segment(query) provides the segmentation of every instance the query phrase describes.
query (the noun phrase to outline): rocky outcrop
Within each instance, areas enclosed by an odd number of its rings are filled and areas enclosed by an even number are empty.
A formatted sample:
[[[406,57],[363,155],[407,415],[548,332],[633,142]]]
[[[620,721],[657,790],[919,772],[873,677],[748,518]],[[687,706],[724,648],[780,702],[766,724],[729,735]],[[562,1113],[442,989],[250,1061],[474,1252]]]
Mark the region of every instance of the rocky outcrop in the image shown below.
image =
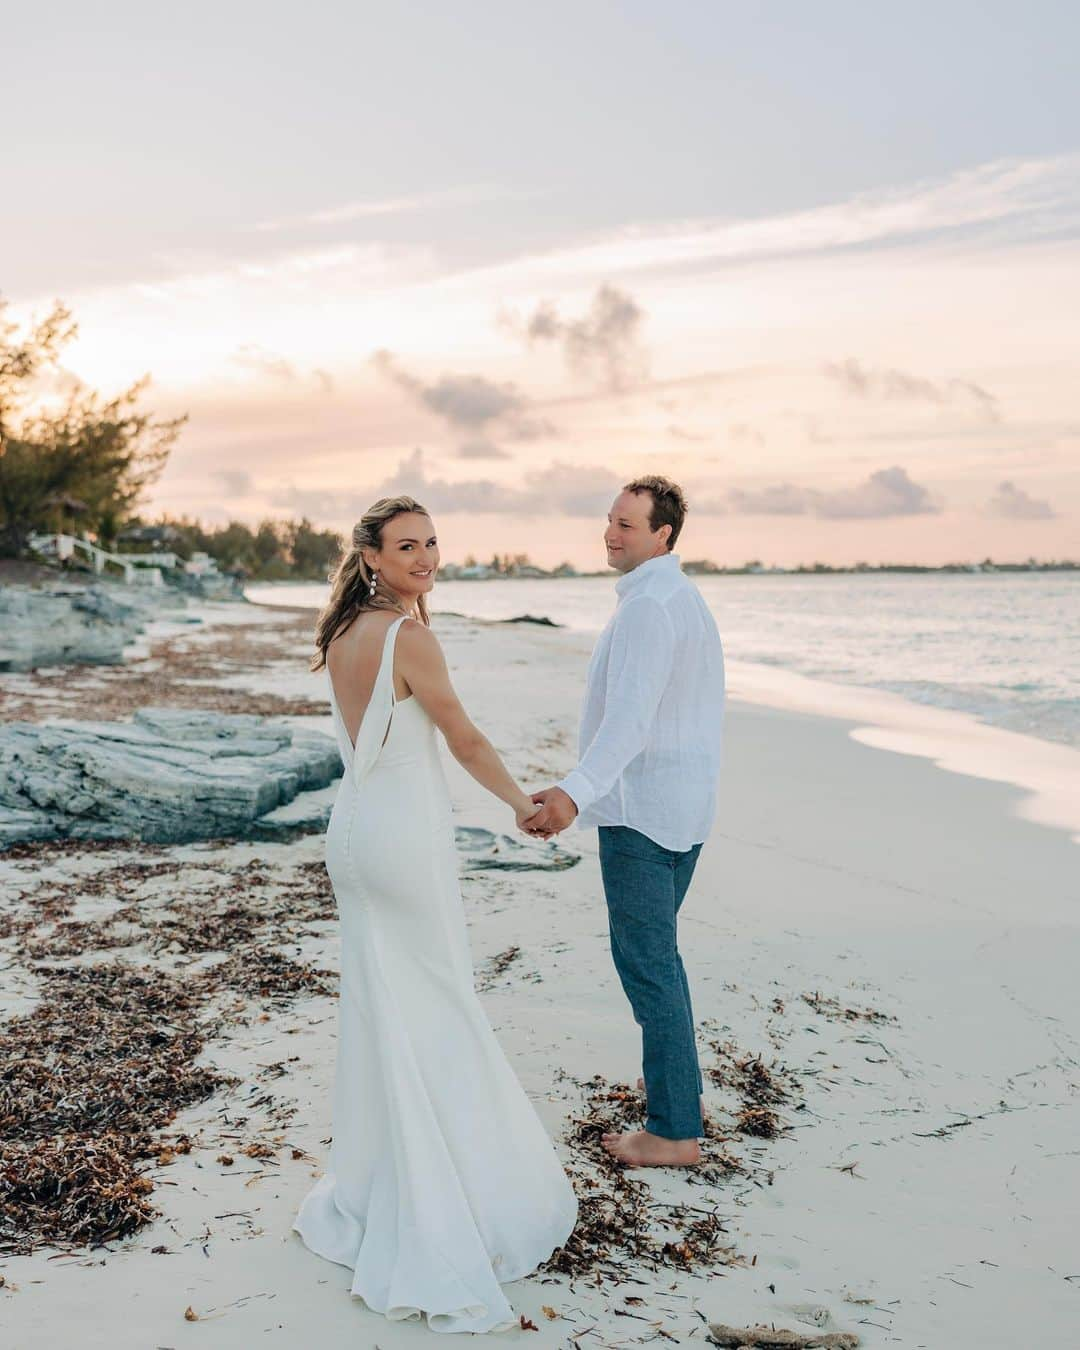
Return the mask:
[[[121,589],[102,584],[83,585],[58,583],[48,587],[0,586],[0,672],[23,671],[38,667],[65,664],[117,664],[122,662],[124,649],[151,618],[157,616],[162,608],[184,607],[183,597],[172,592]]]
[[[496,834],[484,828],[458,826],[455,832],[456,842],[463,872],[484,871],[562,871],[580,862],[580,855],[551,842],[543,842],[524,835],[516,836]]]
[[[131,839],[162,843],[275,834],[272,816],[301,793],[326,787],[342,773],[336,742],[324,734],[255,716],[144,708],[128,722],[14,723],[0,730],[0,846],[31,839]],[[284,832],[298,817],[284,813]]]

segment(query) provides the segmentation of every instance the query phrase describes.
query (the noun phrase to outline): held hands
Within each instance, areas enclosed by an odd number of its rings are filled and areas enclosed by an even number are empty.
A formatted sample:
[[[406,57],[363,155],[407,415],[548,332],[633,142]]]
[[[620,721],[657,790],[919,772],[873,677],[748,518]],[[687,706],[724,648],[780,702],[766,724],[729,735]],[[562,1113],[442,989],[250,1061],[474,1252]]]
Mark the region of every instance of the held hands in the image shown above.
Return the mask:
[[[539,804],[540,808],[536,813],[519,822],[519,826],[527,833],[536,837],[547,839],[567,828],[578,814],[577,806],[569,795],[557,786],[531,794],[531,802]]]
[[[533,833],[529,826],[537,817],[543,808],[531,799],[526,798],[523,803],[515,812],[515,819],[518,828],[525,832]]]

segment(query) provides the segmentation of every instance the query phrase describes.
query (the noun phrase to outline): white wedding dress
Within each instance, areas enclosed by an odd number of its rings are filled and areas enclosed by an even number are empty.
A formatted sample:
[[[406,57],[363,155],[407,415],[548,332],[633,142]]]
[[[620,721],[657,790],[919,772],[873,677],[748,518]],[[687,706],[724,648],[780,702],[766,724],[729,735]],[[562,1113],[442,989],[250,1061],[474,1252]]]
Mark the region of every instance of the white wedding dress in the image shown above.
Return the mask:
[[[327,1169],[303,1200],[293,1225],[311,1251],[352,1269],[351,1292],[391,1319],[425,1316],[433,1331],[486,1332],[514,1325],[517,1319],[500,1286],[529,1274],[570,1236],[576,1220],[576,1199],[549,1138],[503,1053],[474,990],[472,964],[459,885],[450,798],[432,722],[414,697],[394,698],[394,643],[403,618],[388,628],[378,676],[353,749],[330,682],[333,718],[345,768],[326,836],[327,865],[341,921],[341,977],[332,1145]]]

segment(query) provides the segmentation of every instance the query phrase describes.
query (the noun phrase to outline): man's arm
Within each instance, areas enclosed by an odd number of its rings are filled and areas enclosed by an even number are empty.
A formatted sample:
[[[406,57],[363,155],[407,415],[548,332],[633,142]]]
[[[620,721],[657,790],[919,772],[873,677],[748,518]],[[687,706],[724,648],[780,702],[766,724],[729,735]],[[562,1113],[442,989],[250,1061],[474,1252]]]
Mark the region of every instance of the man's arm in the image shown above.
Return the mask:
[[[617,614],[609,654],[603,719],[578,766],[556,786],[570,798],[579,813],[611,790],[626,767],[644,748],[661,698],[670,678],[674,657],[674,629],[664,607],[650,596],[638,596],[624,602]]]

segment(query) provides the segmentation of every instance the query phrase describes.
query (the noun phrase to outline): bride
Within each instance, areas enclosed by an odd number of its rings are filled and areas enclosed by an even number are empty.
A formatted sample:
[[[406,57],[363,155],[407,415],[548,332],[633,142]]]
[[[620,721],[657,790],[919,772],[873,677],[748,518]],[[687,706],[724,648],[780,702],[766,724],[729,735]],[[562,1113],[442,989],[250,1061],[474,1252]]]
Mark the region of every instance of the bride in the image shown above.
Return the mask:
[[[313,669],[327,667],[334,724],[345,769],[326,835],[326,858],[340,919],[341,972],[332,1147],[326,1170],[304,1199],[293,1225],[311,1251],[352,1269],[351,1292],[390,1320],[425,1316],[431,1330],[485,1332],[516,1324],[516,1318],[500,1286],[530,1273],[569,1237],[577,1218],[575,1196],[539,1118],[506,1060],[474,990],[472,965],[458,879],[450,798],[434,731],[441,731],[453,755],[476,780],[511,807],[519,825],[538,810],[467,715],[453,690],[440,645],[428,626],[426,595],[432,589],[440,556],[431,519],[416,500],[403,496],[380,500],[362,517],[333,579],[331,598],[317,623]]]

